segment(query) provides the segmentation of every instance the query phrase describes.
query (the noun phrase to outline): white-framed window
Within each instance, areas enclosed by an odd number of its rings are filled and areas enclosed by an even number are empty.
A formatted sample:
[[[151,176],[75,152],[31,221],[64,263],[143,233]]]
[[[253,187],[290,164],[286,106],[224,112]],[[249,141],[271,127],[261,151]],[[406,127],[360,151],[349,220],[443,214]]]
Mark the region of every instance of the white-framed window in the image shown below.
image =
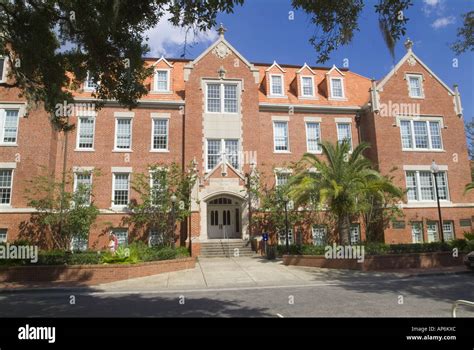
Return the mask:
[[[77,144],[75,148],[85,150],[94,150],[94,144],[95,122],[95,117],[87,116],[89,117],[78,117],[78,131]]]
[[[411,223],[412,229],[412,243],[423,243],[423,226],[422,222],[413,222]]]
[[[428,243],[435,242],[439,241],[438,222],[436,221],[432,221],[427,223],[427,239]]]
[[[13,170],[11,169],[0,169],[0,205],[11,205],[12,188]]]
[[[119,206],[123,207],[129,205],[130,179],[130,173],[113,173],[113,199],[112,206]]]
[[[7,241],[7,229],[0,229],[0,244],[2,243],[6,243]]]
[[[283,186],[287,184],[291,175],[292,174],[288,171],[279,171],[275,173],[275,178],[276,182],[275,183],[276,187],[278,187]]]
[[[0,81],[1,83],[6,82],[7,74],[7,58],[2,56],[0,56]]]
[[[90,74],[88,71],[86,78],[86,79],[84,82],[84,90],[87,91],[92,91],[98,88],[98,84],[95,80]]]
[[[423,84],[423,79],[422,75],[414,74],[407,74],[408,85],[409,89],[409,96],[412,98],[422,98],[424,97]]]
[[[120,247],[124,247],[128,246],[128,230],[124,228],[114,228],[113,230],[112,228],[112,232],[116,237],[118,242],[118,246]]]
[[[288,152],[289,150],[288,126],[288,121],[274,121],[273,123],[274,139],[274,151],[277,152]]]
[[[170,71],[166,69],[157,69],[156,71],[155,69],[154,82],[154,91],[157,92],[169,92],[170,90]]]
[[[150,247],[162,245],[164,243],[163,236],[162,234],[155,230],[150,230],[148,238],[148,244]]]
[[[453,240],[455,237],[454,232],[454,228],[453,221],[443,221],[443,230],[444,240],[447,241]]]
[[[286,245],[286,230],[283,230],[278,232],[278,244],[284,246]],[[293,229],[288,229],[288,240],[290,245],[294,244],[294,242]]]
[[[440,121],[418,120],[400,120],[400,128],[402,143],[402,150],[443,150],[443,145],[441,135]]]
[[[132,144],[132,118],[118,117],[117,116],[115,126],[115,150],[131,150]]]
[[[17,143],[18,126],[19,120],[19,109],[0,109],[0,145],[16,145]]]
[[[318,122],[306,122],[306,132],[307,146],[307,150],[308,152],[317,153],[321,153],[322,151],[320,144],[321,140],[321,134],[320,123]]]
[[[153,123],[152,146],[152,150],[159,150],[164,151],[168,150],[168,138],[169,129],[168,131],[169,124],[169,120],[165,119],[153,118],[152,123]]]
[[[323,246],[327,244],[327,226],[325,225],[315,225],[311,227],[313,228],[312,229],[313,245],[319,246]]]
[[[330,94],[331,98],[340,99],[341,99],[345,98],[344,89],[343,78],[330,78]]]
[[[350,148],[351,152],[353,147],[352,144],[352,138],[351,123],[337,123],[337,133],[338,141],[340,144],[345,140],[347,140],[350,146]]]
[[[357,244],[361,241],[360,232],[360,225],[358,224],[351,224],[350,229],[350,245]]]
[[[408,201],[432,201],[436,200],[436,190],[434,184],[434,174],[430,171],[406,171],[406,186],[408,191],[407,194]],[[449,194],[447,180],[447,171],[441,171],[436,174],[438,186],[439,200],[449,200]]]
[[[273,96],[283,96],[284,94],[284,84],[283,75],[279,74],[271,74],[270,77],[270,95]]]
[[[301,96],[304,97],[314,97],[314,81],[313,77],[309,76],[302,76],[300,82],[301,80]]]
[[[82,172],[76,172],[74,175],[74,191],[80,190],[83,191],[85,198],[84,196],[84,201],[87,205],[91,203],[92,188],[92,173],[89,171],[84,171]]]
[[[207,165],[206,167],[207,171],[210,171],[216,167],[220,163],[223,158],[233,167],[236,169],[240,169],[239,150],[239,141],[236,139],[207,139]]]
[[[238,84],[234,83],[206,83],[206,111],[209,113],[238,113]]]
[[[85,237],[81,235],[76,235],[72,237],[71,242],[71,250],[74,251],[86,251],[88,248],[88,237]]]

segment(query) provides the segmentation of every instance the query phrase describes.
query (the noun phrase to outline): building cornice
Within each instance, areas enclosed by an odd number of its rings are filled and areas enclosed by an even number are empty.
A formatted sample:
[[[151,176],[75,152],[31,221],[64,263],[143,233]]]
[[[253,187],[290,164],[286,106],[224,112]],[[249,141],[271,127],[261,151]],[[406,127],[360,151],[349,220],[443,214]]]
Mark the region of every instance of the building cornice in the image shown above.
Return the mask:
[[[326,112],[333,113],[354,113],[358,112],[362,110],[362,108],[358,106],[330,106],[314,105],[292,104],[269,103],[265,102],[260,102],[259,107],[260,111],[283,111],[287,112],[291,110],[291,111],[296,112],[307,112],[322,113]]]
[[[158,107],[172,109],[178,109],[185,105],[185,101],[163,100],[145,99],[141,99],[143,100],[138,100],[138,107],[150,107],[154,108]],[[123,107],[118,101],[114,100],[102,100],[93,98],[83,97],[78,97],[73,100],[79,103],[91,103],[95,102],[104,103],[105,106],[119,106]]]

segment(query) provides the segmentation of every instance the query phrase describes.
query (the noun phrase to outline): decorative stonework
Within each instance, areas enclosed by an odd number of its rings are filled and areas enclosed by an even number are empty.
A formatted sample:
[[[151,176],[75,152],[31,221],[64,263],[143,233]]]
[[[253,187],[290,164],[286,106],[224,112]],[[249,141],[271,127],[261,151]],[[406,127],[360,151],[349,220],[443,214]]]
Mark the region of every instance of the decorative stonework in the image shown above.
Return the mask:
[[[414,57],[412,56],[410,56],[407,61],[410,66],[414,66],[416,65],[416,61]]]
[[[220,42],[213,50],[213,54],[217,56],[218,58],[223,59],[229,55],[230,54],[230,50],[227,45],[226,45],[222,42]]]

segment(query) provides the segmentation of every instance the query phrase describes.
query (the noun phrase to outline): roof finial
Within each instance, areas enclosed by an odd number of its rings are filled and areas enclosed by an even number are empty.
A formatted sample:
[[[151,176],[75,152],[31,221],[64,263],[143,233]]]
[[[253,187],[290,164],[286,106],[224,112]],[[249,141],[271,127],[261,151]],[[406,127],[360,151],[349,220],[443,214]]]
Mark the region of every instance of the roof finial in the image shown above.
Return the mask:
[[[408,51],[412,51],[413,43],[408,37],[407,39],[404,44],[404,45],[407,50]]]
[[[224,36],[224,34],[227,30],[223,25],[221,22],[220,25],[218,29],[218,32],[219,36],[223,38]]]

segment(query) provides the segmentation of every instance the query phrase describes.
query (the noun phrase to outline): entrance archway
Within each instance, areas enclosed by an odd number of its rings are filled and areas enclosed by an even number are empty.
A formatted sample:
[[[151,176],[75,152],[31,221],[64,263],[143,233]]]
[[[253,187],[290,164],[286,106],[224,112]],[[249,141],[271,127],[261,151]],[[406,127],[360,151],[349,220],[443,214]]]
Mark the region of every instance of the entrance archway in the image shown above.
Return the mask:
[[[238,239],[242,237],[242,224],[241,226],[242,218],[241,201],[229,196],[220,196],[213,198],[207,202],[207,233],[208,239]]]

